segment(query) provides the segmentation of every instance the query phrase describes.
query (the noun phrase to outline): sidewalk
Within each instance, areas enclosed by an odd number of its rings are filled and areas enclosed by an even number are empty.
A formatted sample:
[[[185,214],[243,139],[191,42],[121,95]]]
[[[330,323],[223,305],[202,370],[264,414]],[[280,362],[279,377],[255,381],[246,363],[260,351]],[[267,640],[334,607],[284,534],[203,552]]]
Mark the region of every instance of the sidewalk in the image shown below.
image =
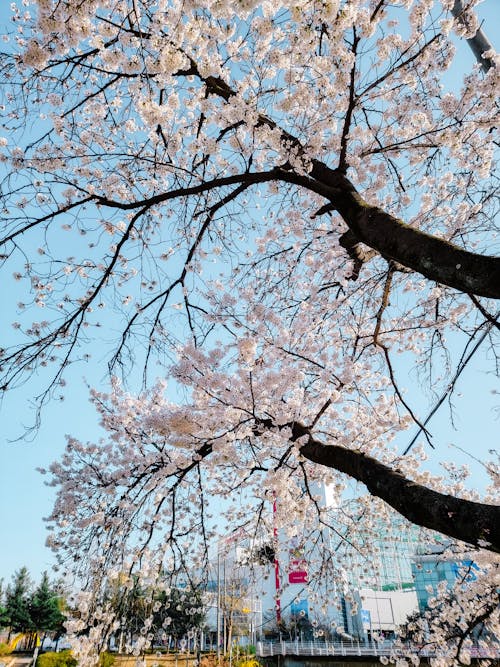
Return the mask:
[[[0,658],[0,667],[4,666],[5,667],[28,667],[31,663],[33,659],[33,655],[31,653],[29,654],[10,655]]]

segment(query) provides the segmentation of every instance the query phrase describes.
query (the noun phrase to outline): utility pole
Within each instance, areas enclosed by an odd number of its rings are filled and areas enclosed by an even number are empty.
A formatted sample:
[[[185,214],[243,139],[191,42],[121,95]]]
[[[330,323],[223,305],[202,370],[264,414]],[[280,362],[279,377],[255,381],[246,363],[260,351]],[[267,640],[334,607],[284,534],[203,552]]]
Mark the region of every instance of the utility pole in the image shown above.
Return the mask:
[[[226,562],[224,557],[223,564],[223,602],[222,600],[223,608],[222,620],[223,640],[223,654],[226,655],[227,645],[227,620],[228,612],[227,605],[226,582]]]
[[[274,525],[273,529],[274,545],[274,562],[275,594],[276,618],[278,628],[280,627],[281,621],[281,607],[280,590],[281,586],[280,581],[278,552],[279,548],[279,539],[276,516],[277,510],[277,502],[275,497],[273,503],[273,513]]]
[[[220,650],[221,628],[221,605],[220,582],[220,553],[218,549],[217,554],[217,607],[216,612],[217,634],[217,662],[219,666],[220,664],[221,653]]]

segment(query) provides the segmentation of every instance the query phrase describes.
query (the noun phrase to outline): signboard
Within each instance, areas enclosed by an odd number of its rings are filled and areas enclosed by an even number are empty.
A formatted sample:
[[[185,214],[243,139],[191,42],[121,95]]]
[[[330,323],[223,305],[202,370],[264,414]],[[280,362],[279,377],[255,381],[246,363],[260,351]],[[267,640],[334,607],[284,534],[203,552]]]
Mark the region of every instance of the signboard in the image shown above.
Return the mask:
[[[369,610],[365,609],[361,609],[361,619],[363,624],[365,624],[370,625],[371,621],[371,615]]]
[[[457,563],[451,563],[451,568],[452,572],[456,578],[465,578],[465,581],[475,581],[477,577],[476,572],[480,569],[473,561],[469,560],[465,560]]]
[[[295,538],[293,538],[289,549],[289,569],[288,567],[289,576],[288,574],[289,584],[307,584],[308,580],[307,575],[307,563],[303,556],[303,550],[297,543]]]
[[[304,599],[296,599],[292,601],[290,608],[291,615],[296,617],[300,617],[307,618],[308,616],[308,601],[305,597]]]
[[[300,560],[290,560],[289,583],[292,584],[306,584],[308,580],[307,577],[307,572],[305,568],[306,564],[304,560]]]

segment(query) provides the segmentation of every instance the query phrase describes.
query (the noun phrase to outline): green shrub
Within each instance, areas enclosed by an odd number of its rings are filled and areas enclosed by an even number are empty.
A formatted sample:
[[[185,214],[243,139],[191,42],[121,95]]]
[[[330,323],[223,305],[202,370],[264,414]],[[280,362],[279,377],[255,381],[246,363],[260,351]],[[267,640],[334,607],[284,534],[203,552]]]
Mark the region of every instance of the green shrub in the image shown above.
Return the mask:
[[[115,661],[115,655],[112,654],[108,652],[104,652],[100,654],[99,659],[99,667],[112,667]]]
[[[39,655],[36,663],[36,667],[76,667],[77,661],[69,650],[65,650],[60,652],[48,652]]]
[[[5,643],[1,642],[0,643],[0,656],[4,656],[9,654],[11,653],[11,649],[9,645]]]

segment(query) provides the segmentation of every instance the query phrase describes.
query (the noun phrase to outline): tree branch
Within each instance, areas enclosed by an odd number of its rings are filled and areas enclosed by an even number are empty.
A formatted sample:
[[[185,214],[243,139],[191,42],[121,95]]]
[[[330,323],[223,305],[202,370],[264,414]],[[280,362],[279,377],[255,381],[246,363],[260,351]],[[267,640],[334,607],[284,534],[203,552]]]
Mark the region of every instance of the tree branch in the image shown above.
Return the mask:
[[[314,438],[308,427],[298,422],[278,426],[280,430],[288,427],[292,432],[290,440],[295,442],[301,439],[300,454],[311,462],[331,468],[348,475],[366,486],[371,495],[379,497],[411,522],[469,544],[495,552],[500,554],[500,506],[484,504],[459,498],[438,492],[407,478],[400,472],[357,450],[348,449],[332,443],[327,445]],[[255,435],[259,435],[266,429],[277,428],[270,419],[256,419]]]
[[[489,57],[484,57],[483,54],[494,50],[491,43],[481,28],[479,28],[474,35],[466,40],[477,61],[481,66],[484,72],[488,72],[494,65],[493,59]],[[461,23],[466,25],[467,21],[465,16],[466,8],[462,0],[455,0],[454,5],[451,10],[454,17]]]
[[[385,257],[419,273],[428,279],[474,295],[500,299],[500,258],[472,253],[435,236],[411,227],[378,207],[368,204],[357,191],[351,182],[340,169],[334,170],[314,158],[308,178],[286,169],[280,170],[281,180],[295,183],[325,196],[342,217],[357,239]],[[176,74],[196,76],[205,83],[208,92],[227,101],[237,94],[225,81],[218,77],[202,77],[194,61],[190,59],[190,69]],[[281,130],[282,139],[303,154],[304,148],[298,139],[278,126],[276,122],[261,113],[258,118],[258,124]],[[413,58],[400,64],[398,68],[406,66]],[[439,37],[435,36],[426,46]]]
[[[435,491],[413,481],[382,463],[358,451],[346,449],[334,444],[324,445],[310,436],[308,440],[300,449],[301,454],[310,461],[342,472],[365,484],[371,494],[382,499],[413,523],[444,534],[464,542],[500,553],[500,507],[469,501]],[[295,425],[294,430],[302,428],[303,434],[308,431],[300,425]]]
[[[442,239],[412,227],[378,207],[371,205],[365,201],[348,178],[338,170],[334,170],[317,160],[313,160],[313,167],[308,176],[299,175],[289,171],[282,170],[281,175],[282,180],[300,185],[322,195],[330,201],[359,241],[377,251],[387,259],[391,259],[435,282],[449,286],[462,292],[491,298],[500,299],[500,258],[470,252]]]

